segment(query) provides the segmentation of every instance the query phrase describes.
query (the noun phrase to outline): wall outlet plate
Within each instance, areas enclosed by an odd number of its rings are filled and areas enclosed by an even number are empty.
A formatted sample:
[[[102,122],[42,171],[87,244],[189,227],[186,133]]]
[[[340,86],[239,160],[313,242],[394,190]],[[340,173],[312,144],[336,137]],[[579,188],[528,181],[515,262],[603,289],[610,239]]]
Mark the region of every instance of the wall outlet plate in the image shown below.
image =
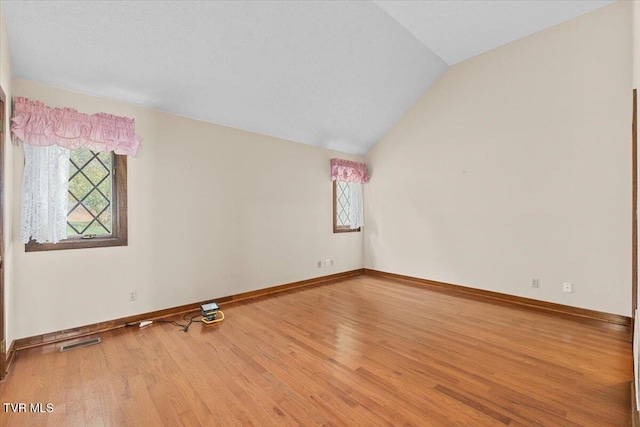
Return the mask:
[[[540,284],[540,280],[537,278],[532,278],[531,281],[531,287],[535,288],[539,288]]]
[[[573,287],[571,282],[564,282],[563,285],[563,292],[568,293],[572,293],[573,291]]]

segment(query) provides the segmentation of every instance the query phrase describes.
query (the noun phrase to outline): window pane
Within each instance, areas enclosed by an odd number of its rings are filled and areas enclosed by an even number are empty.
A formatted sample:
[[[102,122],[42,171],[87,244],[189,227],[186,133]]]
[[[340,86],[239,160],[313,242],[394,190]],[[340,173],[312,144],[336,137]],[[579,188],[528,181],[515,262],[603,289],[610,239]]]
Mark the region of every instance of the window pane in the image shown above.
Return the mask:
[[[98,155],[99,160],[103,162],[110,170],[111,168],[112,155],[109,151],[109,153],[105,152],[100,152]]]
[[[81,235],[110,235],[112,230],[112,153],[95,153],[85,149],[79,149],[71,151],[71,163],[69,185],[68,210],[68,233],[70,237]]]
[[[84,166],[86,162],[93,158],[93,153],[86,149],[80,148],[82,149],[71,150],[70,156],[71,164],[77,166],[75,167],[80,168]]]
[[[348,183],[346,182],[338,181],[336,188],[337,190],[336,195],[337,201],[336,208],[337,224],[340,228],[340,226],[349,226],[349,217],[350,203],[348,187]]]

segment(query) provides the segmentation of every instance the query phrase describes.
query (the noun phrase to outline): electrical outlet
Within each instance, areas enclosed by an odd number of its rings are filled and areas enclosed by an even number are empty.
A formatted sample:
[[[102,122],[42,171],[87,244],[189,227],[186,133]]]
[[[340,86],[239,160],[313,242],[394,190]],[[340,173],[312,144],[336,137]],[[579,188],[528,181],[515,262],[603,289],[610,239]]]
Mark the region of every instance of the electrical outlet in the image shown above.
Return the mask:
[[[130,293],[129,301],[136,301],[137,299],[137,290],[132,290]]]
[[[318,268],[322,268],[322,261],[318,261],[317,264]]]
[[[573,287],[571,282],[564,282],[563,285],[563,292],[568,293],[572,293],[573,291]]]
[[[330,259],[325,259],[325,267],[328,267],[332,265],[332,260]]]
[[[535,288],[539,288],[540,284],[540,280],[537,278],[532,278],[531,281],[531,287]]]

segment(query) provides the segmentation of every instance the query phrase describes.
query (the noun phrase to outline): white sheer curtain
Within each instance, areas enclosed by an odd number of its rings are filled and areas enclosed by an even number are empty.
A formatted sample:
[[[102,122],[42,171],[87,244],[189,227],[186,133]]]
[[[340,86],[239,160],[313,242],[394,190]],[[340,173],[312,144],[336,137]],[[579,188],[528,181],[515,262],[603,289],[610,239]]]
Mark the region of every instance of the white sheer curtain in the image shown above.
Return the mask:
[[[363,195],[362,188],[363,184],[360,182],[349,182],[348,185],[350,201],[349,219],[350,229],[357,229],[364,226],[363,205]]]
[[[25,244],[32,239],[39,243],[54,243],[67,238],[67,208],[70,150],[56,145],[46,146],[35,146],[24,144],[25,166],[23,183],[22,218],[22,239]]]

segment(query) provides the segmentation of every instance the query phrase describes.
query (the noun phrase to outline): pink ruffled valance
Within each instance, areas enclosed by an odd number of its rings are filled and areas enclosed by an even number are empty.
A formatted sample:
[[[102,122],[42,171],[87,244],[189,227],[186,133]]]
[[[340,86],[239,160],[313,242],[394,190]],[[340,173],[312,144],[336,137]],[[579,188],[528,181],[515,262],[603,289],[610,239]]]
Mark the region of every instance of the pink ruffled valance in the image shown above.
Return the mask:
[[[337,158],[331,158],[331,171],[332,181],[357,182],[364,183],[368,182],[370,178],[366,169],[366,164]]]
[[[96,152],[114,151],[118,155],[135,155],[141,145],[142,140],[135,132],[135,119],[117,116],[105,113],[99,113],[91,115],[80,113],[74,109],[68,108],[51,108],[46,106],[41,102],[22,97],[17,97],[14,102],[14,115],[11,120],[11,133],[25,144],[37,146],[45,146],[56,145],[71,149],[75,149],[83,147]]]

